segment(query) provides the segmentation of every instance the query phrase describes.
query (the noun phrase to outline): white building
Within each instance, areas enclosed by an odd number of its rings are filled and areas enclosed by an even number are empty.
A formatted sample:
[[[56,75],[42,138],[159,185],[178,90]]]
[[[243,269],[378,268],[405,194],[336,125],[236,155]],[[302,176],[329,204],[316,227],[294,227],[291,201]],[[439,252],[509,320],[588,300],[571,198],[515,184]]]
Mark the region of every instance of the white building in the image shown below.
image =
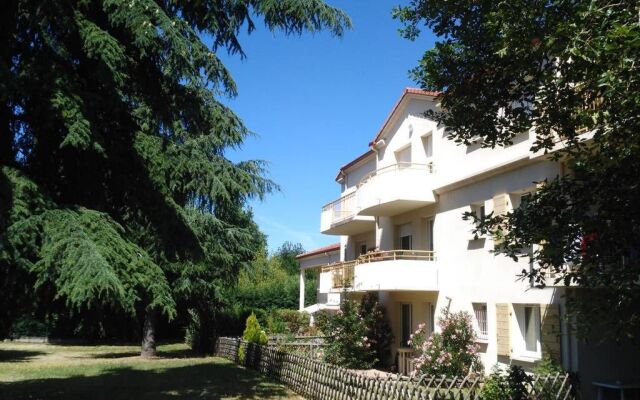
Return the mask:
[[[479,142],[469,146],[459,145],[448,139],[446,129],[423,116],[424,111],[439,107],[433,93],[415,89],[405,89],[366,152],[340,168],[336,180],[341,188],[340,197],[321,208],[321,233],[340,236],[339,244],[300,255],[301,269],[316,268],[320,271],[318,303],[304,308],[302,272],[301,308],[313,312],[322,308],[336,309],[344,289],[352,298],[371,291],[376,292],[387,310],[395,339],[392,351],[400,371],[407,367],[403,361],[408,352],[406,340],[421,322],[433,330],[442,309],[447,306],[453,311],[464,310],[473,315],[482,352],[481,357],[487,371],[497,363],[533,366],[547,353],[572,371],[579,371],[587,399],[592,391],[591,382],[625,380],[640,377],[640,355],[637,349],[623,351],[612,344],[578,341],[563,320],[565,287],[532,288],[529,282],[516,278],[520,272],[529,268],[528,257],[516,262],[506,257],[493,254],[494,242],[492,237],[473,238],[471,222],[461,219],[464,212],[501,213],[518,206],[536,187],[535,183],[565,173],[565,166],[529,151],[535,135],[526,132],[515,138],[511,146],[499,149],[484,149]]]

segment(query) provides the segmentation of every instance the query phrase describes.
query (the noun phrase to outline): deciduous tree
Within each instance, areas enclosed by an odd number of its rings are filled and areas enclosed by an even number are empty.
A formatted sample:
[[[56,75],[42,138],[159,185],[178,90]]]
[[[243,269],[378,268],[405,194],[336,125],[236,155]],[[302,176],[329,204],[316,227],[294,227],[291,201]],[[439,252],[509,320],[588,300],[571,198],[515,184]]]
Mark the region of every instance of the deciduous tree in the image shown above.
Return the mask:
[[[618,337],[633,337],[640,326],[640,265],[638,257],[640,238],[640,180],[640,29],[638,3],[610,0],[577,1],[539,0],[529,1],[413,0],[409,6],[396,8],[393,14],[404,23],[403,36],[414,40],[425,25],[440,37],[435,47],[427,51],[411,75],[424,89],[441,91],[441,110],[427,114],[446,126],[455,142],[467,145],[472,137],[482,137],[484,147],[509,146],[518,135],[535,135],[531,151],[565,163],[567,173],[545,182],[527,204],[503,216],[490,215],[478,222],[478,232],[499,234],[504,241],[499,251],[513,258],[521,257],[523,248],[539,245],[531,256],[534,269],[522,271],[522,275],[533,280],[538,286],[544,286],[546,273],[555,272],[558,282],[581,287],[569,297],[570,310],[584,334],[597,321],[600,331]]]

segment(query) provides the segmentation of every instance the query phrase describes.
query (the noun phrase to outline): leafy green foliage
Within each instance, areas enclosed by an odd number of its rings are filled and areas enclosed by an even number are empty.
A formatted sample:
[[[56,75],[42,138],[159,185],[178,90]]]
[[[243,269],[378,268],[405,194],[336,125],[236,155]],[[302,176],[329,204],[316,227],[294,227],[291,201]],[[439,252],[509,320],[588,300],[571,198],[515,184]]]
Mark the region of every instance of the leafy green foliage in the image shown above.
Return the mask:
[[[243,333],[243,339],[248,342],[263,345],[267,344],[268,340],[265,331],[261,327],[254,313],[253,313],[246,319],[246,327]]]
[[[481,221],[469,214],[467,218],[476,220],[479,233],[503,233],[503,244],[497,251],[513,258],[522,257],[522,249],[538,245],[532,256],[534,269],[521,272],[523,277],[532,279],[538,286],[544,286],[546,273],[556,273],[557,283],[580,285],[581,293],[569,299],[569,311],[574,317],[580,332],[587,333],[598,322],[598,330],[617,339],[634,337],[640,327],[640,313],[637,305],[640,300],[638,244],[640,238],[638,205],[640,197],[636,171],[640,170],[640,94],[639,56],[640,52],[640,27],[637,22],[637,7],[634,3],[603,0],[587,2],[546,1],[480,2],[470,1],[414,0],[408,6],[396,8],[394,15],[404,23],[403,36],[415,40],[424,24],[441,37],[433,49],[428,50],[412,73],[415,80],[424,88],[440,92],[441,109],[426,114],[446,126],[455,142],[469,144],[472,137],[482,137],[484,147],[508,146],[520,135],[534,135],[532,151],[563,163],[567,173],[545,182],[525,206],[501,216],[489,215]]]
[[[337,314],[319,313],[317,320],[317,324],[320,330],[327,336],[326,341],[326,345],[324,354],[326,362],[347,368],[362,369],[369,369],[376,363],[375,353],[368,342],[366,337],[367,327],[365,322],[359,312],[358,303],[352,300],[345,300],[341,305],[340,309]]]
[[[0,19],[0,80],[0,282],[3,293],[13,294],[3,311],[0,334],[5,334],[12,318],[23,309],[38,308],[50,313],[61,312],[60,300],[72,308],[72,312],[87,315],[105,310],[136,316],[161,310],[165,318],[191,319],[204,330],[214,331],[216,316],[223,304],[220,287],[233,285],[238,272],[252,260],[264,241],[246,207],[248,199],[261,197],[278,187],[265,176],[265,163],[255,160],[232,162],[224,156],[227,149],[239,147],[249,132],[238,116],[221,102],[220,97],[236,95],[236,84],[216,53],[222,49],[244,56],[238,36],[242,29],[255,30],[254,18],[263,20],[267,28],[293,34],[326,29],[339,36],[351,25],[347,15],[319,0],[183,2],[155,0],[89,0],[80,2],[15,0],[6,4]],[[203,38],[213,41],[208,47]]]
[[[228,290],[226,296],[231,303],[237,303],[247,308],[254,309],[262,309],[266,311],[280,309],[297,309],[299,300],[299,265],[294,256],[304,251],[300,244],[291,247],[295,249],[291,252],[281,250],[288,244],[286,244],[272,255],[268,256],[264,247],[258,251],[254,260],[240,271],[236,286]],[[305,279],[305,295],[309,302],[315,302],[317,279],[313,271],[309,271]]]
[[[359,313],[365,318],[366,330],[365,337],[375,353],[376,362],[373,367],[380,368],[388,368],[392,363],[390,357],[390,351],[393,340],[393,334],[386,314],[386,310],[383,305],[379,302],[377,294],[368,291],[363,297],[360,304]]]
[[[471,316],[464,311],[452,313],[445,307],[442,311],[442,316],[438,321],[440,332],[427,333],[427,325],[420,324],[417,331],[411,335],[410,343],[415,353],[414,363],[416,371],[431,376],[466,376],[471,372],[482,372],[483,367],[478,354],[478,346],[475,342],[475,334],[472,323]]]
[[[22,315],[15,320],[12,325],[9,334],[10,338],[31,337],[48,337],[49,333],[51,330],[51,323],[40,321],[32,315]]]
[[[287,241],[278,248],[273,256],[279,260],[280,264],[284,270],[293,275],[299,273],[299,263],[296,259],[297,255],[304,253],[304,249],[300,243],[293,244],[292,242]]]
[[[377,365],[381,367],[388,357],[389,347],[392,340],[391,330],[382,306],[377,301],[376,295],[367,295],[360,303],[348,299],[343,301],[338,312],[334,313],[327,311],[316,313],[317,327],[325,334],[327,344],[324,355],[327,362],[348,368],[367,369]]]
[[[291,309],[277,309],[279,310],[274,310],[267,316],[267,331],[271,334],[287,334],[296,335],[303,334],[309,330],[310,318],[310,314]]]
[[[561,365],[559,365],[557,361],[548,354],[544,354],[546,355],[537,363],[533,369],[533,372],[537,375],[546,375],[559,373],[563,373],[565,372]]]
[[[531,382],[532,378],[528,376],[521,366],[511,365],[507,371],[502,371],[499,367],[495,367],[483,386],[480,396],[481,400],[502,400],[506,399],[513,400],[524,400],[529,399],[526,383]]]
[[[247,318],[246,322],[246,326],[242,336],[243,340],[250,343],[261,345],[266,345],[268,342],[268,338],[265,332],[261,327],[259,323],[255,314],[251,312],[251,315]],[[246,352],[246,348],[244,346],[240,347],[238,355],[240,360],[245,361]]]

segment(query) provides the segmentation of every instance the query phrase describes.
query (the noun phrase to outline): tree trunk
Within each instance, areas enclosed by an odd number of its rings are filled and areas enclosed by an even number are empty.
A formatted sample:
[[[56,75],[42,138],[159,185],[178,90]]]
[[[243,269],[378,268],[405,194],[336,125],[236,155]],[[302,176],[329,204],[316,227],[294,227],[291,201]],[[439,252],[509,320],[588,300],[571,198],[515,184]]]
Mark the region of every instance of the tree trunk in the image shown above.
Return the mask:
[[[156,356],[156,331],[157,311],[153,309],[148,309],[145,314],[144,324],[143,324],[141,356],[145,358],[151,358]]]

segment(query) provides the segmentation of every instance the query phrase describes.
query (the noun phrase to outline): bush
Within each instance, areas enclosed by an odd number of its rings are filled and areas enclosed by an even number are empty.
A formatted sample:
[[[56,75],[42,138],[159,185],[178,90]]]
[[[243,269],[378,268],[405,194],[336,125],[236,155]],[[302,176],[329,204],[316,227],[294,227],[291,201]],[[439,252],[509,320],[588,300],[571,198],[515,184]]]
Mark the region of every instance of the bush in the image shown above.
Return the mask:
[[[480,398],[483,400],[524,400],[528,399],[528,392],[526,388],[526,383],[530,382],[531,378],[526,374],[522,367],[513,365],[504,373],[500,368],[495,367],[490,375],[487,379],[481,391]]]
[[[378,302],[376,295],[371,294],[364,297],[360,304],[354,301],[346,300],[342,303],[339,311],[334,314],[325,311],[316,314],[317,325],[326,336],[325,361],[348,368],[365,369],[381,365],[387,360],[390,346],[393,337],[385,315],[384,309]]]
[[[451,313],[446,309],[442,311],[443,317],[438,322],[441,332],[435,332],[428,335],[425,324],[421,324],[416,332],[411,335],[410,343],[416,354],[415,361],[416,372],[431,375],[465,376],[471,372],[482,372],[482,365],[477,354],[478,346],[475,342],[475,336],[470,315],[465,312]]]
[[[559,373],[563,373],[565,372],[561,366],[551,357],[546,353],[542,360],[538,363],[536,365],[533,369],[534,374],[539,375],[546,375]]]
[[[266,345],[268,342],[268,338],[265,332],[261,327],[255,314],[256,313],[251,313],[251,315],[247,318],[246,323],[246,327],[243,333],[243,340],[249,343],[252,343],[260,345]],[[245,362],[245,346],[240,347],[238,355],[241,362]]]
[[[261,345],[266,345],[268,341],[265,331],[261,327],[254,312],[246,319],[246,327],[243,333],[243,339],[250,343],[255,343]]]
[[[367,331],[365,335],[375,352],[375,356],[376,360],[375,367],[382,368],[389,366],[390,362],[390,349],[393,339],[393,335],[386,316],[386,312],[383,306],[379,303],[377,295],[368,292],[363,298],[360,305],[360,314],[365,320]]]
[[[327,335],[327,345],[325,349],[325,361],[348,368],[361,369],[367,369],[372,367],[376,362],[375,352],[368,341],[366,334],[368,330],[364,318],[360,317],[358,304],[354,301],[346,300],[342,303],[339,311],[334,315],[324,314],[317,321],[320,329]]]
[[[43,322],[30,315],[24,315],[15,320],[11,326],[9,334],[10,338],[29,337],[48,337],[51,330],[51,324]]]
[[[267,330],[270,334],[290,334],[294,335],[305,334],[309,329],[310,317],[307,313],[289,309],[280,309],[278,310],[274,310],[268,315],[266,324]]]

